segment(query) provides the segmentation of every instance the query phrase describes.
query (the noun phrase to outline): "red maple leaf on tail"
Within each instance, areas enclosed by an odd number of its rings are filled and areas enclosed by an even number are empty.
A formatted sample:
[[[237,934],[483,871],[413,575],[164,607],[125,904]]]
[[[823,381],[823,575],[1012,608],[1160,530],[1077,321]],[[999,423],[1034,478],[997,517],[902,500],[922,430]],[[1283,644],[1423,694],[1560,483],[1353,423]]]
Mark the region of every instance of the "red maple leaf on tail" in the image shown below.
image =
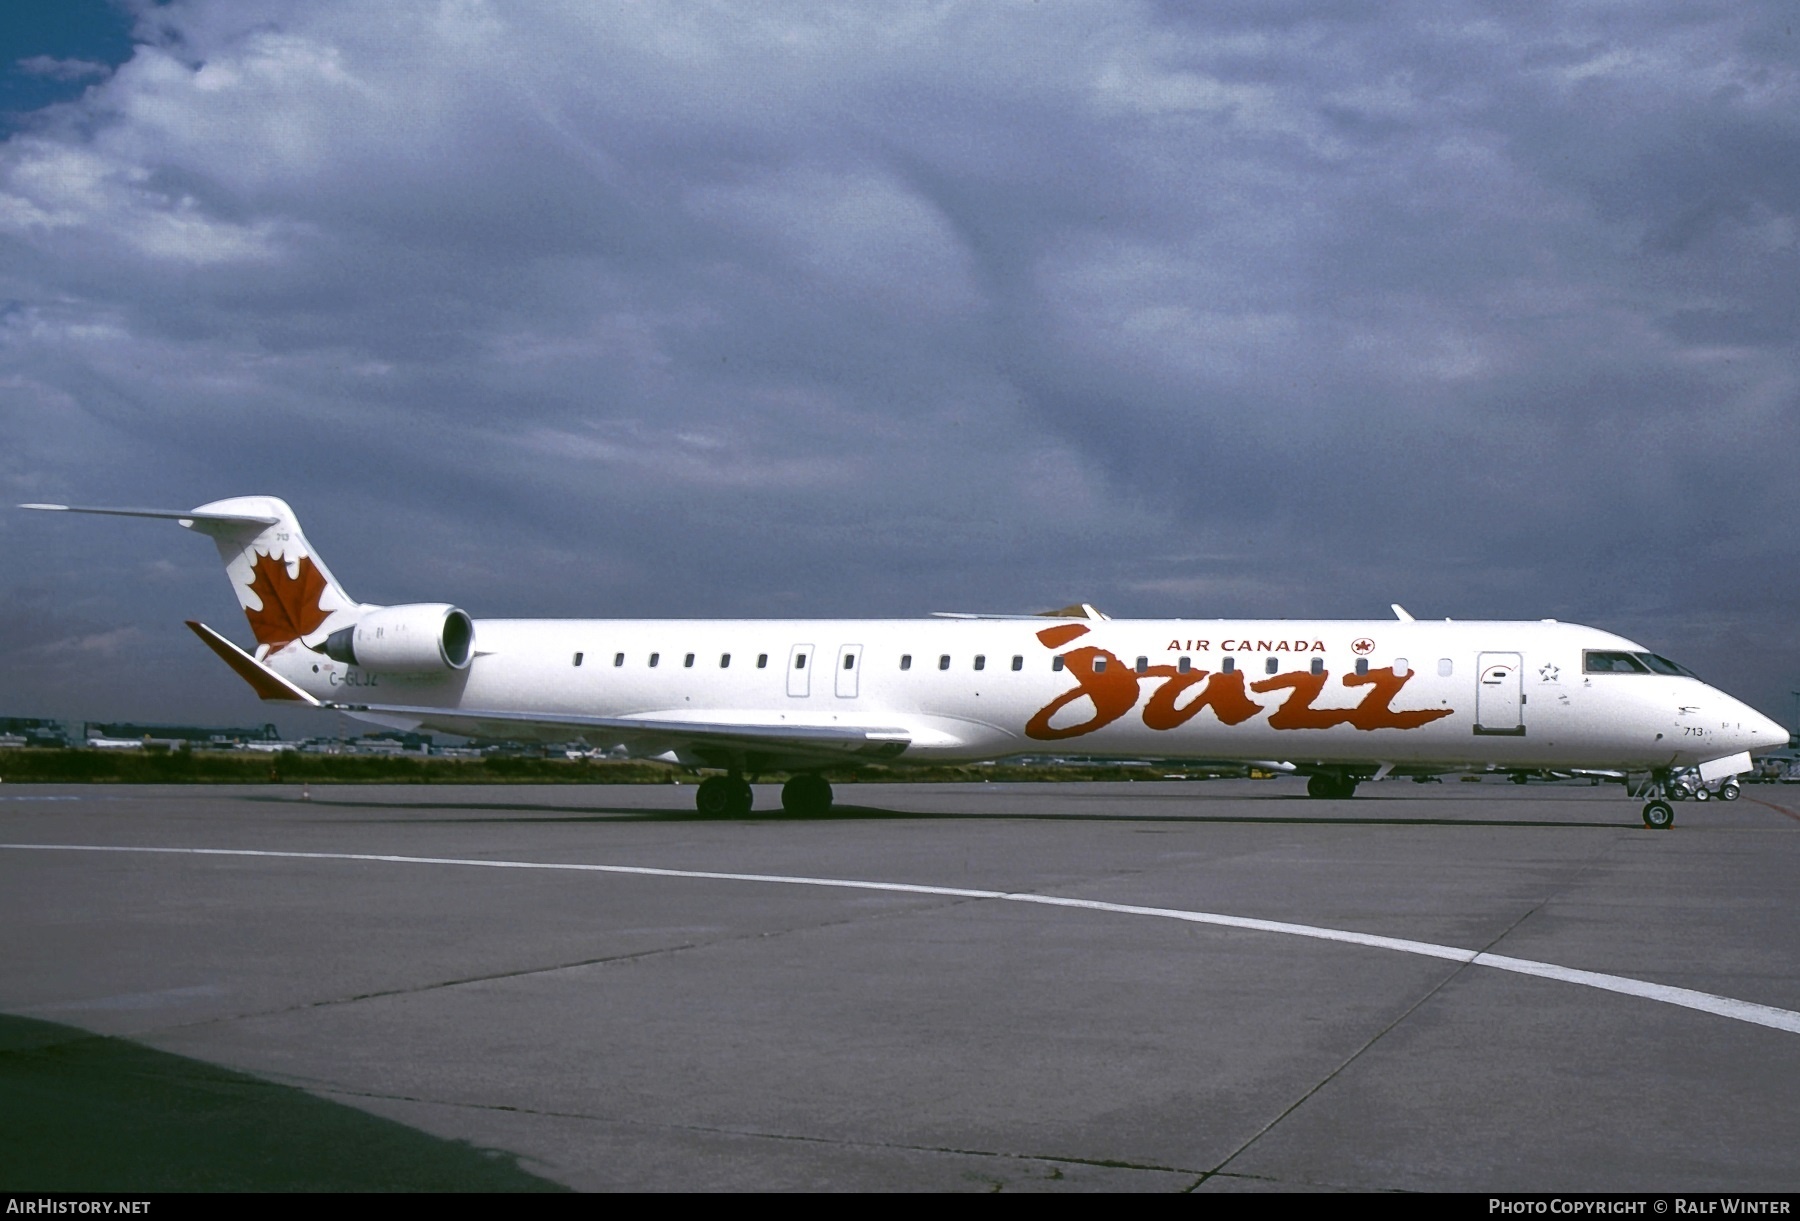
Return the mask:
[[[296,576],[289,576],[287,563],[268,554],[257,552],[249,589],[261,599],[262,606],[260,610],[244,609],[257,641],[273,652],[315,630],[329,616],[321,605],[321,596],[327,588],[326,580],[309,556],[299,558]]]

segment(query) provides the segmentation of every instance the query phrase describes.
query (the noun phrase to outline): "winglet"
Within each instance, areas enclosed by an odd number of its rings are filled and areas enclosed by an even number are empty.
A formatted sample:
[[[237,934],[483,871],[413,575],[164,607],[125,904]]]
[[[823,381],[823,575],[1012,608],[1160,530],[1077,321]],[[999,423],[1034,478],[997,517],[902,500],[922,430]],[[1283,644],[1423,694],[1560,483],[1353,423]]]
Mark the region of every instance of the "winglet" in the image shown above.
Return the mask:
[[[287,679],[260,662],[214,630],[196,621],[186,621],[188,626],[201,640],[254,689],[260,698],[266,701],[297,701],[316,707],[322,706],[320,701]]]
[[[1391,608],[1397,619],[1402,622],[1414,622],[1414,616],[1408,613],[1399,603],[1391,604]]]

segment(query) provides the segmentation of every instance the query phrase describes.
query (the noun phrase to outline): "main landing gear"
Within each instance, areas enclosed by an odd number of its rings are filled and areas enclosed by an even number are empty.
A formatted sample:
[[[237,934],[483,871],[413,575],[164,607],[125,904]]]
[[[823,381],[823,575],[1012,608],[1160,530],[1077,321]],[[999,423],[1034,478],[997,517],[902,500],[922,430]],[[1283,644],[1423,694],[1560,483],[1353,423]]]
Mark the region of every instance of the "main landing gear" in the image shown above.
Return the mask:
[[[789,814],[805,817],[821,816],[829,811],[833,802],[833,792],[830,783],[817,774],[800,774],[792,777],[783,786],[781,797],[783,809]]]
[[[1353,796],[1358,782],[1357,777],[1346,774],[1316,773],[1308,778],[1308,793],[1310,797],[1345,799]]]
[[[740,816],[749,813],[753,806],[753,795],[750,785],[740,776],[732,774],[724,776],[713,776],[701,781],[696,793],[696,807],[701,814],[711,817]]]
[[[738,774],[711,776],[701,782],[696,791],[696,807],[701,814],[710,817],[732,817],[746,815],[753,809],[752,787]],[[819,816],[829,812],[833,802],[833,788],[823,777],[815,774],[800,774],[792,777],[784,784],[781,795],[782,808],[786,813],[797,816]]]

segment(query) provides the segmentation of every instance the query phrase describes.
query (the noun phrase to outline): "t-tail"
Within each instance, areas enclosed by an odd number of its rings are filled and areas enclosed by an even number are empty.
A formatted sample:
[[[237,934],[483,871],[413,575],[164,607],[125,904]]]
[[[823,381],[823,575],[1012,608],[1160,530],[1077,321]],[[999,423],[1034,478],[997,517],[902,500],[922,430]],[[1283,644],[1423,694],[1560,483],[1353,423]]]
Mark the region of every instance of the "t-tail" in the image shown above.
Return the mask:
[[[225,565],[226,572],[256,640],[256,658],[260,661],[297,643],[321,651],[333,633],[352,627],[370,609],[349,596],[309,545],[288,503],[276,497],[246,496],[215,501],[190,510],[161,510],[33,504],[20,507],[43,510],[168,519],[212,538]]]

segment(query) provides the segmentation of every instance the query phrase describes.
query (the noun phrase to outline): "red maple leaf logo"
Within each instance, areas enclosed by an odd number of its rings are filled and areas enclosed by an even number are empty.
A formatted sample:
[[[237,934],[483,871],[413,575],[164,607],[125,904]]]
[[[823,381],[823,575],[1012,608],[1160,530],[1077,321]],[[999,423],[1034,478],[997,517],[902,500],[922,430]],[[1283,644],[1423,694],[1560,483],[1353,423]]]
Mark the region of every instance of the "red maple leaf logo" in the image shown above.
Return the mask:
[[[255,559],[250,590],[260,598],[263,606],[258,610],[246,608],[245,612],[257,641],[275,651],[315,630],[329,615],[321,606],[321,596],[327,588],[326,579],[309,557],[303,556],[298,560],[297,575],[289,576],[287,562],[258,551]]]

